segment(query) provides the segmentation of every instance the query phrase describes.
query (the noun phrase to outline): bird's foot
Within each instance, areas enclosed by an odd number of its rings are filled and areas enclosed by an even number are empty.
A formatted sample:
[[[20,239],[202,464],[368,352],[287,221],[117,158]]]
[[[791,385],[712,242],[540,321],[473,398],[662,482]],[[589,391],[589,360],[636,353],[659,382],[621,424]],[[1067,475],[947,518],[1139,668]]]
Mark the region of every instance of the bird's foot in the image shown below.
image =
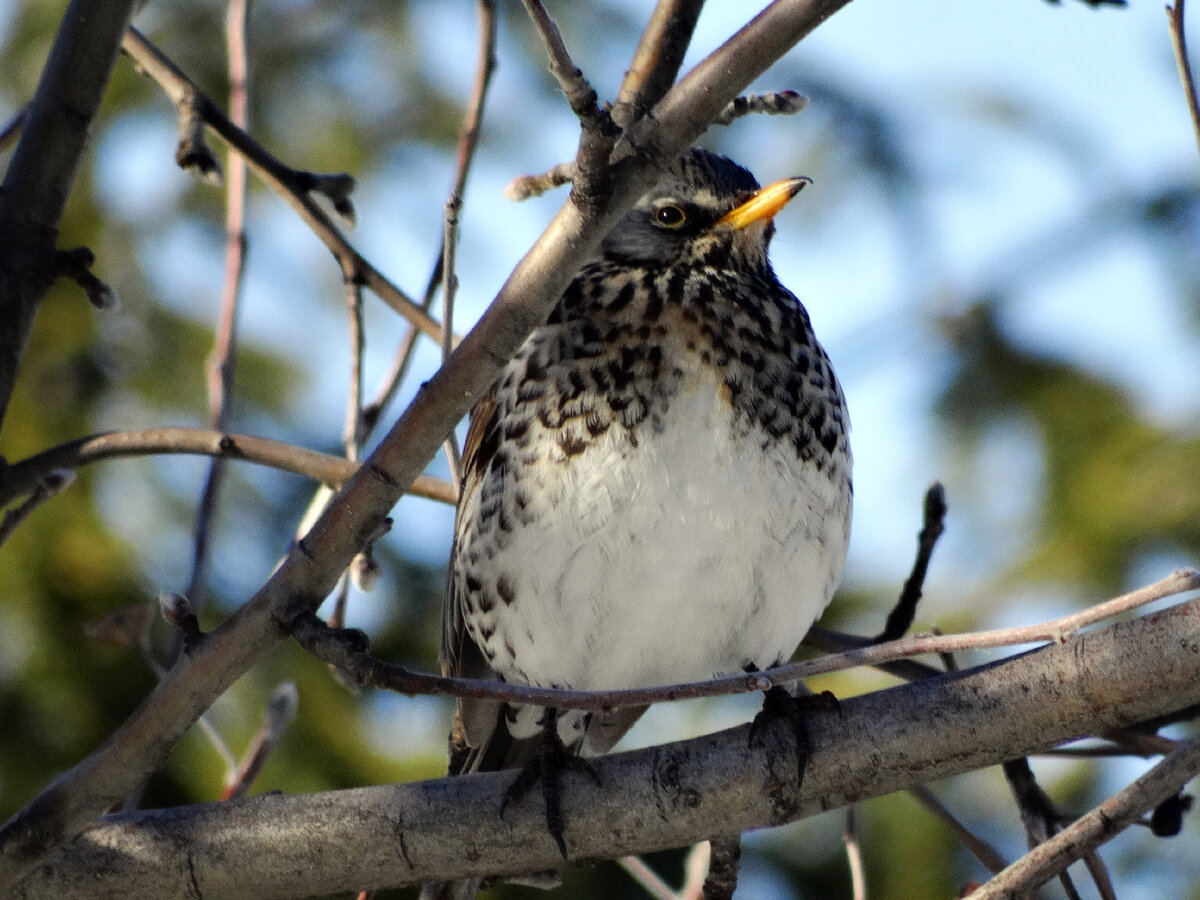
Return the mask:
[[[571,752],[562,742],[557,729],[557,717],[551,710],[544,724],[541,741],[537,751],[525,764],[507,790],[501,805],[501,818],[509,805],[522,799],[536,783],[540,782],[545,808],[547,829],[565,860],[567,853],[564,837],[564,822],[561,807],[561,773],[567,769],[585,772],[599,785],[601,780],[592,765],[585,759]]]
[[[804,694],[798,697],[793,695],[781,686],[774,686],[765,692],[762,709],[755,717],[751,725],[749,739],[752,744],[759,744],[764,729],[780,719],[788,721],[794,736],[797,755],[797,786],[801,785],[810,754],[810,744],[807,726],[808,712],[840,710],[839,700],[830,692],[826,691],[819,694]]]

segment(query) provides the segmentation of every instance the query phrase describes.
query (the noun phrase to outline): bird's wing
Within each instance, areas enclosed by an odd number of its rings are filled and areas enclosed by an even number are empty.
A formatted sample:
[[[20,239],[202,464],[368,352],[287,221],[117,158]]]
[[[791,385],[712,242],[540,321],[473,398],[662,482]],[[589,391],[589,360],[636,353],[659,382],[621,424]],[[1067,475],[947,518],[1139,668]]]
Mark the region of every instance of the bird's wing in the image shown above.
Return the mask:
[[[468,646],[475,647],[465,628],[465,612],[454,573],[454,558],[465,526],[464,511],[470,498],[476,494],[496,446],[499,435],[496,395],[494,385],[477,403],[472,411],[461,462],[459,500],[447,579],[447,590],[443,610],[440,661],[443,674],[448,677],[491,677],[492,674],[480,656],[479,663],[489,674],[479,675],[471,673],[477,666],[475,661],[464,658],[464,649]]]
[[[467,630],[462,586],[455,577],[453,560],[464,530],[468,525],[464,514],[470,498],[477,493],[500,438],[496,395],[494,386],[478,402],[473,410],[462,456],[459,502],[443,614],[440,660],[442,673],[449,677],[492,679],[497,677]],[[496,701],[473,698],[459,698],[450,740],[450,774],[458,774],[490,768],[504,768],[494,764],[497,755],[502,759],[508,756],[506,745],[510,739],[502,721],[502,704]]]

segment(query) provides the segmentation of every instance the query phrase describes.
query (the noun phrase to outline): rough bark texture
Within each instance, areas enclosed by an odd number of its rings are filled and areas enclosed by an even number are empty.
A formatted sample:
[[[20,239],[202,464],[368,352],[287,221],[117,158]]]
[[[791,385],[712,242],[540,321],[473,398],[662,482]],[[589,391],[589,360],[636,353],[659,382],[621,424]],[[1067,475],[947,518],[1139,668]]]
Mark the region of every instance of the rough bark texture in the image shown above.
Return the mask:
[[[1200,599],[1155,614],[1085,634],[991,665],[845,700],[839,710],[815,714],[808,725],[813,752],[802,787],[797,791],[793,741],[786,726],[766,731],[761,741],[751,745],[747,726],[684,742],[603,758],[595,763],[603,784],[569,777],[563,795],[571,859],[608,858],[689,844],[710,836],[716,826],[732,832],[780,824],[815,813],[1043,750],[1068,739],[1126,725],[1200,702]],[[58,852],[17,887],[18,899],[127,896],[234,898],[294,897],[472,875],[528,872],[562,865],[536,798],[497,815],[512,773],[490,773],[436,781],[299,796],[266,796],[248,800],[108,817]]]

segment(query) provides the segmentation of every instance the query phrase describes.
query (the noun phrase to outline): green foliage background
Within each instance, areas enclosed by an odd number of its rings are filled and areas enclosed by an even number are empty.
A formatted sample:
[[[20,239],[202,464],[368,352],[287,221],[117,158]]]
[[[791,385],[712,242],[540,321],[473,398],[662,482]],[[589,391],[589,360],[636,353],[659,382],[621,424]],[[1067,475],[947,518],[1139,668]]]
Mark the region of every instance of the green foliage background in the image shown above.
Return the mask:
[[[925,441],[902,493],[912,498],[911,515],[886,525],[898,535],[916,532],[919,495],[931,473],[947,480],[953,509],[946,575],[928,589],[944,628],[966,628],[1104,597],[1200,555],[1200,402],[1183,400],[1174,419],[1157,413],[1103,366],[1023,341],[1010,327],[1010,303],[1055,288],[1063,259],[1089,260],[1117,241],[1152,247],[1156,281],[1193,346],[1200,293],[1200,196],[1195,166],[1183,177],[1163,161],[1147,158],[1138,185],[1082,192],[1062,227],[1034,227],[1002,276],[965,283],[946,277],[926,248],[938,162],[919,133],[921,97],[901,100],[848,78],[828,55],[794,53],[761,88],[798,87],[814,101],[799,121],[748,121],[706,139],[770,177],[796,170],[837,186],[811,201],[808,221],[783,225],[775,258],[813,238],[857,241],[856,224],[838,216],[839,197],[870,195],[872,212],[895,226],[910,281],[894,288],[910,298],[899,317],[840,342],[851,373],[872,367],[878,348],[897,336],[933,386],[911,404]],[[95,430],[206,422],[204,375],[220,286],[223,193],[173,169],[174,111],[158,89],[123,59],[117,69],[62,231],[62,246],[88,245],[125,303],[119,313],[97,314],[71,284],[58,284],[44,303],[0,440],[0,452],[11,461]],[[80,472],[77,484],[32,516],[0,550],[0,810],[5,817],[98,745],[147,694],[155,675],[134,652],[88,636],[89,624],[188,582],[192,520],[205,460],[110,461]],[[288,164],[301,169],[351,172],[360,180],[358,246],[404,288],[418,295],[429,275],[474,57],[474,10],[470,3],[264,0],[253,8],[253,134]],[[332,261],[275,197],[254,182],[249,205],[250,260],[232,427],[338,453],[348,358],[340,278]],[[439,775],[448,709],[435,701],[366,696],[346,690],[327,670],[288,645],[244,678],[211,710],[211,723],[237,753],[257,729],[267,696],[285,679],[297,683],[301,713],[256,783],[256,790],[310,791]],[[503,4],[500,64],[475,180],[489,188],[570,157],[575,128],[544,68],[541,50],[515,4]],[[449,511],[407,499],[397,513],[401,534],[379,548],[385,579],[372,595],[355,594],[349,623],[367,628],[379,655],[434,667]],[[244,600],[285,550],[313,488],[294,476],[233,467],[222,497],[212,586],[201,618],[209,627]],[[948,897],[985,873],[909,797],[897,796],[866,805],[862,838],[875,898]],[[750,839],[743,880],[745,897],[848,897],[839,813]],[[463,329],[561,198],[512,207],[467,195]],[[137,24],[220,103],[226,95],[221,6],[159,0]],[[552,4],[569,47],[604,95],[616,85],[645,13],[634,3]],[[64,4],[20,0],[0,26],[0,114],[13,113],[31,94]],[[979,95],[962,104],[963,129],[983,123],[1001,141],[1031,142],[1086,183],[1090,160],[1045,127],[1058,113],[1021,97]],[[1194,822],[1170,846],[1135,835],[1109,854],[1126,896],[1165,896],[1200,878]],[[1021,827],[996,773],[980,773],[937,788],[959,815],[1012,859],[1022,850]],[[224,768],[208,741],[194,729],[145,789],[144,805],[188,803],[219,797]],[[903,576],[902,564],[877,565],[866,549],[824,624],[875,632]],[[1024,503],[995,547],[986,506],[1004,489],[980,477],[999,435],[1014,435],[1033,463],[1013,480]],[[1040,767],[1063,806],[1080,811],[1138,771],[1124,764]],[[368,300],[368,386],[381,373],[404,330],[391,313]],[[563,897],[642,896],[615,866],[568,872]],[[696,704],[668,720],[685,733],[748,717],[746,704]],[[1124,16],[1128,11],[1026,3],[1011,6],[1036,30],[1050,15]],[[845,696],[886,682],[868,673],[820,683]],[[437,361],[427,346],[401,402]],[[656,855],[650,863],[677,878],[682,855]],[[1154,346],[1127,348],[1153,362]]]

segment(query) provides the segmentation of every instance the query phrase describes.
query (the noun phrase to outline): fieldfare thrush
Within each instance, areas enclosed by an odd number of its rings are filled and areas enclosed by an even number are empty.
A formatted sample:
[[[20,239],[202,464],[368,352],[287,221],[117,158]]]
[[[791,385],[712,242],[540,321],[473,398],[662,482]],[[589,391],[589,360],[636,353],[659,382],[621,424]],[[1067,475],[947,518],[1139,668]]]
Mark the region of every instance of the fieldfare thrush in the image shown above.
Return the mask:
[[[474,410],[466,442],[440,656],[445,674],[570,689],[605,690],[688,682],[786,662],[830,600],[845,564],[852,500],[848,413],[841,388],[800,301],[779,282],[767,258],[774,216],[809,180],[793,177],[762,188],[746,169],[721,156],[695,149],[685,152],[615,228],[570,284],[545,323],[533,332]],[[451,740],[451,774],[526,766],[509,799],[542,777],[550,829],[565,854],[553,764],[607,751],[632,725],[645,707],[590,713],[460,699]]]

